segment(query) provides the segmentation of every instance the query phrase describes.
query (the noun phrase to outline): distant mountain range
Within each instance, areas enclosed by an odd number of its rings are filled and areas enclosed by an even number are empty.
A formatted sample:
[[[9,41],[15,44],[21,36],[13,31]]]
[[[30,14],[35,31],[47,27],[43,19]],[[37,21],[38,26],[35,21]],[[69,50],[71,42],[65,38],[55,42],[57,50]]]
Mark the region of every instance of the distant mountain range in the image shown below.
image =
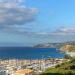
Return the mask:
[[[38,44],[33,47],[40,48],[58,48],[64,44],[62,43],[46,43],[42,44]]]
[[[55,48],[65,51],[66,50],[70,51],[74,51],[75,49],[75,41],[69,41],[71,42],[58,43],[48,43],[38,44],[32,47],[39,48]]]

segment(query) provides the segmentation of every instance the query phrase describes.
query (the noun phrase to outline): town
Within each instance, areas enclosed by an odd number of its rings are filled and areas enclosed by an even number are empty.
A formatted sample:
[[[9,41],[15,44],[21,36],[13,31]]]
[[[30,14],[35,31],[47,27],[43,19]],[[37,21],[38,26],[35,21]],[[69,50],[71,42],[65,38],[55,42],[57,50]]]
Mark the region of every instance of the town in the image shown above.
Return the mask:
[[[34,75],[39,74],[43,72],[48,68],[51,67],[55,67],[57,65],[62,63],[65,59],[59,58],[53,59],[55,58],[49,58],[47,59],[43,59],[33,60],[19,59],[0,59],[0,73],[3,75]]]

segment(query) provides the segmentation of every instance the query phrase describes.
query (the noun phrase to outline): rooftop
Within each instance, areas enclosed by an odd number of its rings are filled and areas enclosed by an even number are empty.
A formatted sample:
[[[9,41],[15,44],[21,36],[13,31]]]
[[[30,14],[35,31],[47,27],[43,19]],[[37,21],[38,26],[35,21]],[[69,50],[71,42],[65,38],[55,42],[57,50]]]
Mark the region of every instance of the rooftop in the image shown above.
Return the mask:
[[[22,69],[24,70],[19,70],[15,72],[18,74],[28,74],[32,72],[33,72],[33,70],[27,69]]]

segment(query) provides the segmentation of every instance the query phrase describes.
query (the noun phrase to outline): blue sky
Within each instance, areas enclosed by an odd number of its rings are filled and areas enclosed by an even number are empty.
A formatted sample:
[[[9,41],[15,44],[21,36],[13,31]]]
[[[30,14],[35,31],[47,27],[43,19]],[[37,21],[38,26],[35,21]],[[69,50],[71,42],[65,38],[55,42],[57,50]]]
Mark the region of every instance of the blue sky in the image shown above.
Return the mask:
[[[50,29],[53,30],[56,28],[65,27],[71,26],[71,27],[75,25],[75,21],[74,23],[75,19],[75,7],[74,9],[75,5],[75,0],[34,0],[36,1],[31,0],[27,0],[26,5],[28,6],[37,8],[38,12],[39,12],[38,15],[38,20],[37,24],[40,25],[40,29],[43,30],[49,30],[50,32]],[[38,27],[37,25],[36,27]]]
[[[39,43],[56,42],[71,41],[75,41],[75,11],[75,0],[12,0],[14,1],[10,0],[0,0],[0,46],[32,46]]]

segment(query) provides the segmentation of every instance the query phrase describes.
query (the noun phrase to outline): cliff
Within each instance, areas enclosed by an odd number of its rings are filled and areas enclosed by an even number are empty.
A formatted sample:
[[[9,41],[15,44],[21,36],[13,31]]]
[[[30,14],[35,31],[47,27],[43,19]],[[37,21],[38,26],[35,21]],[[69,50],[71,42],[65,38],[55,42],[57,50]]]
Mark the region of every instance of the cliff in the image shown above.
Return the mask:
[[[61,47],[60,50],[64,51],[75,52],[75,45],[65,45]]]

